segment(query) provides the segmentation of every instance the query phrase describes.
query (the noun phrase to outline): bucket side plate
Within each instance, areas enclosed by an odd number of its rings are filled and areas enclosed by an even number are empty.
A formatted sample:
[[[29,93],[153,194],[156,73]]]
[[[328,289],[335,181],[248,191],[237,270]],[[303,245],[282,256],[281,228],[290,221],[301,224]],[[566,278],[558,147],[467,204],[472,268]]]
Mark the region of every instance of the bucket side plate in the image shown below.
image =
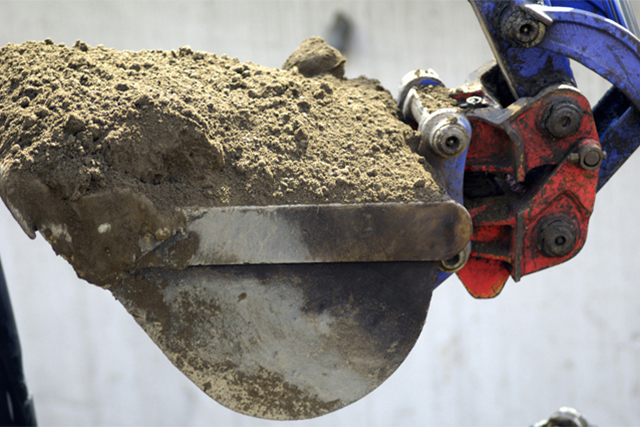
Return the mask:
[[[386,263],[343,263],[190,267],[181,271],[150,269],[140,271],[110,289],[173,363],[206,393],[223,405],[238,412],[257,417],[275,419],[302,419],[316,417],[341,408],[365,396],[389,377],[406,357],[418,338],[425,320],[437,271],[437,262],[390,262]]]

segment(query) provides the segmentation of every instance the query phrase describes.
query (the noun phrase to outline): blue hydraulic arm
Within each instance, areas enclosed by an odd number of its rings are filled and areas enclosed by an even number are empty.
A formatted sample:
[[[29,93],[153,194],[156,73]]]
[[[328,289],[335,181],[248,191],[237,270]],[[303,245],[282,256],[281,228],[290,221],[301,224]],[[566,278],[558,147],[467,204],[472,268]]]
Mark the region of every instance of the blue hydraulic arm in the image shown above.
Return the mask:
[[[611,0],[551,0],[551,5],[557,7],[568,7],[582,10],[600,15],[610,19],[618,23],[630,31],[637,36],[639,35],[638,25],[631,7],[628,2],[622,2]]]
[[[602,164],[599,176],[598,189],[602,187],[627,159],[640,145],[640,43],[638,36],[638,26],[628,1],[583,1],[549,0],[535,2],[530,0],[496,1],[470,0],[494,52],[498,63],[515,99],[534,95],[545,87],[560,83],[574,84],[568,60],[573,59],[589,68],[612,83],[613,87],[593,109],[601,145],[607,156]]]
[[[568,59],[564,56],[536,47],[544,37],[545,27],[538,22],[529,18],[522,8],[522,1],[516,2],[469,0],[491,47],[497,62],[505,77],[514,99],[533,96],[546,87],[559,84],[575,84]]]

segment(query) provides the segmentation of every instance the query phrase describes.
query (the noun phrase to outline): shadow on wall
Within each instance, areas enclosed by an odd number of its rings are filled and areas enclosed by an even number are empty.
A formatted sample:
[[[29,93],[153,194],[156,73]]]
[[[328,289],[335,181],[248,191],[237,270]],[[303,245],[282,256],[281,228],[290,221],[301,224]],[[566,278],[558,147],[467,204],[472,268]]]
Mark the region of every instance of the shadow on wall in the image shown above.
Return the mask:
[[[346,14],[341,11],[337,11],[334,15],[332,23],[324,38],[329,45],[339,50],[344,56],[348,56],[351,46],[351,39],[354,27],[353,22]]]

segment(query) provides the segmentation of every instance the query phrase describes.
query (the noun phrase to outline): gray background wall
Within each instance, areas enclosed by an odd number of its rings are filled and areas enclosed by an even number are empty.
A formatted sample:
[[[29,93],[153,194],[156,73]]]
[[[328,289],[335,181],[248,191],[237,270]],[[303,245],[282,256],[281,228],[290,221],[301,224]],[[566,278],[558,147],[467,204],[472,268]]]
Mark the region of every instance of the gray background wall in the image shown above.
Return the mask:
[[[327,426],[530,425],[565,405],[576,407],[597,425],[640,425],[640,275],[637,270],[637,242],[640,238],[638,154],[599,194],[586,246],[573,261],[509,284],[497,299],[482,302],[471,298],[457,279],[450,279],[435,292],[426,327],[413,352],[395,375],[369,396],[343,410],[318,419],[291,425]],[[71,45],[77,39],[118,49],[174,49],[184,45],[278,68],[301,41],[311,35],[326,35],[337,10],[346,14],[354,23],[354,39],[348,55],[347,76],[365,75],[378,78],[394,93],[403,74],[416,68],[435,68],[449,87],[463,83],[464,77],[492,56],[468,3],[460,0],[432,1],[117,1],[4,1],[0,2],[0,45],[48,38]],[[41,237],[29,241],[2,205],[0,209],[0,251],[21,336],[27,381],[34,396],[41,425],[186,425],[275,426],[281,424],[237,415],[209,399],[175,369],[109,293],[79,280],[69,265],[55,254]],[[600,78],[579,69],[579,85],[593,101],[608,87]],[[640,1],[632,1],[639,17]]]

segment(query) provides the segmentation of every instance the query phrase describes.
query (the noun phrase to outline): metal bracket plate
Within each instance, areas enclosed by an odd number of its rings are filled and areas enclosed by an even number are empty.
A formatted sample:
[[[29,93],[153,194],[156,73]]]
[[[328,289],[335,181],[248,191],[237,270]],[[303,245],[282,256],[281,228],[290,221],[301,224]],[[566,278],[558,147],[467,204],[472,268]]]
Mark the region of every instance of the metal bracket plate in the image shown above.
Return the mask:
[[[207,265],[264,264],[346,262],[437,261],[448,259],[459,253],[469,242],[472,231],[471,218],[464,207],[452,201],[432,203],[393,203],[257,206],[211,208],[184,212],[190,219],[186,227],[141,259],[137,267],[156,266],[172,266],[176,268]]]

